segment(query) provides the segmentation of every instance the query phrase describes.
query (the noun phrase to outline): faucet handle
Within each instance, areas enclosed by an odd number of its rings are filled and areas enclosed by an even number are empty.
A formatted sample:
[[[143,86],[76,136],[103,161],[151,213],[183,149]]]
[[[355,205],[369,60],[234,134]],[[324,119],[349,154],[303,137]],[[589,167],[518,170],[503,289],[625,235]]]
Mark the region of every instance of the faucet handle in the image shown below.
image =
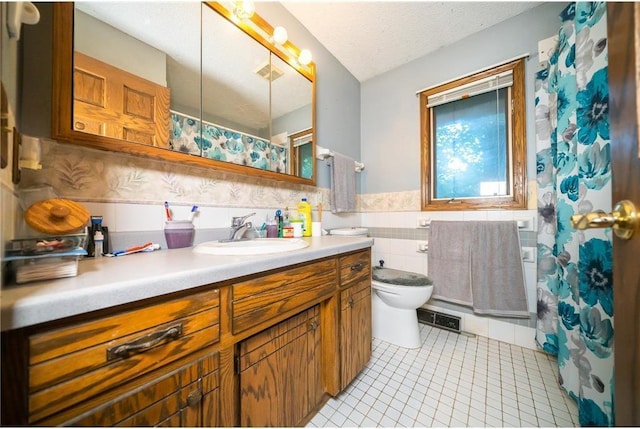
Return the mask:
[[[243,225],[245,220],[251,216],[255,215],[256,214],[255,212],[244,216],[234,217],[232,217],[232,227],[239,227]]]

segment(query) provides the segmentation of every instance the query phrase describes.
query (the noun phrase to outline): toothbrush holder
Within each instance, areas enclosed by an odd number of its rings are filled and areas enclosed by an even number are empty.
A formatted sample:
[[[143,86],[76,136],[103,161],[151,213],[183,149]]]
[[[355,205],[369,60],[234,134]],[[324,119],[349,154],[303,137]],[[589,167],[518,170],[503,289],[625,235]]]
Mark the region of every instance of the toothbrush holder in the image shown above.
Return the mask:
[[[167,248],[171,249],[188,247],[192,246],[195,232],[194,226],[192,222],[188,220],[172,220],[165,222],[164,233],[167,245]]]

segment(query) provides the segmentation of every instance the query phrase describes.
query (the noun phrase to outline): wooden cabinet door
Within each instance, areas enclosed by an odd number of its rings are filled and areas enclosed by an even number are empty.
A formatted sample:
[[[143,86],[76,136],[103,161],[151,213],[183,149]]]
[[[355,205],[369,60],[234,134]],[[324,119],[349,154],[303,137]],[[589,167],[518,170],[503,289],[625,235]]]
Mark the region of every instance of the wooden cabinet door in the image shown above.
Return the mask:
[[[169,148],[170,118],[170,89],[147,80],[80,53],[76,52],[74,56],[74,97],[73,130],[164,148]]]
[[[340,342],[341,366],[341,389],[345,389],[364,367],[371,358],[372,336],[371,303],[371,287],[370,282],[367,278],[359,281],[341,292],[341,329]]]
[[[239,367],[240,379],[240,427],[269,427],[300,426],[320,401],[322,396],[320,343],[321,337],[319,326],[319,307],[316,306],[279,324],[243,341],[240,345]]]

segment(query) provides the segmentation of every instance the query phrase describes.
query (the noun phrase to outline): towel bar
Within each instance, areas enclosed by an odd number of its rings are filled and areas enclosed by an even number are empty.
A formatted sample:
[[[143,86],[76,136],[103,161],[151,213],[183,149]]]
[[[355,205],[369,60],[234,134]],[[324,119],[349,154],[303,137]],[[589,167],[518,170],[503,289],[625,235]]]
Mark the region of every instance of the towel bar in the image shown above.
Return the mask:
[[[320,146],[316,146],[316,158],[320,160],[324,160],[330,157],[333,157],[334,154],[328,149],[324,148]],[[356,172],[360,172],[364,170],[365,166],[364,164],[357,161],[355,161],[355,170]]]

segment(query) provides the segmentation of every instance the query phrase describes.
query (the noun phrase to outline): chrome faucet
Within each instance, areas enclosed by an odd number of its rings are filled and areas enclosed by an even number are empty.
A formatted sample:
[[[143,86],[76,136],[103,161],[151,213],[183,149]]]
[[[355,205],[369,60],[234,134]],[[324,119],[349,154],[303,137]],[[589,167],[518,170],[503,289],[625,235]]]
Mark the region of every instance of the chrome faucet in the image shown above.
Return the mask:
[[[255,215],[257,213],[251,213],[244,216],[236,217],[232,217],[232,222],[230,235],[229,240],[234,241],[243,239],[244,234],[253,227],[251,222],[245,222],[245,220],[251,216]]]

